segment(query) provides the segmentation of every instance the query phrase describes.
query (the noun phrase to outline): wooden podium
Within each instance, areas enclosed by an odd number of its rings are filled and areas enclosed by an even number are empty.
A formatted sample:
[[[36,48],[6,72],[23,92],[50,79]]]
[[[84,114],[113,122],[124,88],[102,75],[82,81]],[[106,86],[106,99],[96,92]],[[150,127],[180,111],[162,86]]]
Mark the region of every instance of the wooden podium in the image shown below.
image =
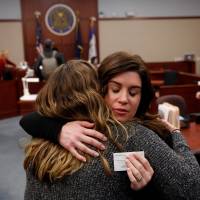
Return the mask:
[[[36,110],[35,107],[35,101],[33,100],[27,100],[29,101],[25,100],[21,100],[18,102],[19,106],[19,111],[20,115],[22,115],[32,112]]]
[[[37,92],[36,94],[30,94],[29,89],[29,83],[34,83],[38,84],[39,82],[39,78],[35,78],[27,77],[26,76],[22,78],[23,92],[23,97],[22,95],[19,99],[19,111],[20,115],[22,115],[35,111],[35,101],[37,96]]]

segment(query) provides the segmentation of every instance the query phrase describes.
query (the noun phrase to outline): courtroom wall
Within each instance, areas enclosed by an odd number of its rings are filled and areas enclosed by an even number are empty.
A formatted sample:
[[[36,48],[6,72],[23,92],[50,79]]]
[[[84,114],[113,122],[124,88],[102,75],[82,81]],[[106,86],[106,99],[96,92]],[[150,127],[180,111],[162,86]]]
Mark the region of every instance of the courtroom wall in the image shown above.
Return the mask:
[[[100,58],[103,59],[107,55],[115,51],[124,50],[139,54],[148,62],[157,61],[170,61],[179,60],[183,58],[185,54],[190,53],[194,53],[196,57],[197,71],[200,74],[200,47],[199,43],[200,33],[200,18],[192,19],[132,19],[128,20],[122,19],[121,20],[111,19],[110,20],[102,19],[99,22],[99,34],[100,54]]]
[[[99,0],[99,12],[103,10],[107,17],[116,17],[115,15],[119,14],[118,11],[123,11],[122,15],[127,11],[134,11],[137,19],[114,19],[110,20],[102,19],[99,20],[99,45],[100,59],[104,58],[105,56],[114,51],[125,50],[141,54],[147,62],[154,61],[172,61],[183,58],[185,53],[194,53],[196,57],[197,71],[200,75],[200,63],[199,59],[200,55],[200,47],[199,43],[200,29],[200,18],[187,18],[187,16],[196,16],[199,12],[200,1],[196,0],[167,0],[163,1],[157,0],[123,0]],[[24,46],[21,16],[21,0],[14,0],[10,1],[6,0],[0,0],[0,30],[1,34],[0,41],[0,50],[4,49],[8,49],[11,59],[17,63],[24,59]],[[151,19],[145,18],[141,19],[137,18],[146,14],[147,17],[156,16],[161,16],[162,13],[164,17],[169,14],[173,16],[175,12],[179,16],[185,15],[185,18],[179,19]],[[165,3],[166,12],[162,12],[160,12]],[[113,4],[117,1],[119,4]],[[143,14],[142,11],[146,11]]]
[[[24,45],[23,38],[22,23],[19,21],[13,22],[15,21],[9,22],[11,21],[5,21],[1,22],[0,20],[0,31],[1,35],[0,40],[0,50],[8,50],[9,56],[9,58],[17,64],[19,64],[19,62],[24,60]]]

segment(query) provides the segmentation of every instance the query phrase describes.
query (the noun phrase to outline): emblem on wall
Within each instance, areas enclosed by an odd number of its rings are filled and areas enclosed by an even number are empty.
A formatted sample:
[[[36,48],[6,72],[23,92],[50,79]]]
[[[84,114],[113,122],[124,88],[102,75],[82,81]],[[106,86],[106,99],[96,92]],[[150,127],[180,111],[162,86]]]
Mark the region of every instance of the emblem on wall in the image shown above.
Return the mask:
[[[76,24],[76,17],[74,12],[70,7],[63,4],[55,4],[48,9],[45,16],[45,21],[46,25],[50,31],[51,32],[54,34],[61,36],[67,35],[68,34],[75,28]]]

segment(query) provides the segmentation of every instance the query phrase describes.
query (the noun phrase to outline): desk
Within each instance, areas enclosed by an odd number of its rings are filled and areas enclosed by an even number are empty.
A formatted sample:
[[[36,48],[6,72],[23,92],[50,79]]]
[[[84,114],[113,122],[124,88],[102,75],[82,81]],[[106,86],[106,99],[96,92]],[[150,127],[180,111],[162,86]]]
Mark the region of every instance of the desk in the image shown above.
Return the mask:
[[[23,115],[31,112],[36,111],[35,106],[35,101],[27,101],[21,100],[18,102],[19,106],[19,111],[20,115]]]
[[[190,127],[185,129],[182,129],[181,131],[186,140],[190,147],[192,151],[199,150],[200,148],[200,124],[195,124],[197,123],[194,122],[190,123]]]
[[[1,119],[18,115],[18,107],[17,103],[18,97],[17,84],[17,80],[0,80],[0,119]]]

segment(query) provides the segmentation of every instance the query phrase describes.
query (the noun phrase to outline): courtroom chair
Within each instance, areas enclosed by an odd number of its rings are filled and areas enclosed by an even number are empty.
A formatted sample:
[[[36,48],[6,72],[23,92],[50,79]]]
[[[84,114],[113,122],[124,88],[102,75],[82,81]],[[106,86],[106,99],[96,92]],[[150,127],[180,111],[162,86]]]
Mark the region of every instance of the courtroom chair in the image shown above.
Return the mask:
[[[200,124],[200,113],[190,113],[191,122],[192,121],[194,121],[198,124]]]
[[[5,68],[5,70],[3,72],[3,80],[12,80],[16,79],[16,68],[12,68],[14,67],[10,68]]]
[[[190,118],[187,112],[187,106],[185,100],[182,96],[178,95],[166,95],[158,97],[156,101],[157,105],[162,103],[167,102],[178,107],[180,111],[180,116],[181,116],[180,120],[180,124],[181,128],[188,128],[189,126]]]
[[[164,84],[167,85],[173,85],[177,84],[177,71],[173,70],[165,70],[164,73]]]
[[[200,166],[200,149],[198,150],[193,151],[194,155],[196,158]]]

